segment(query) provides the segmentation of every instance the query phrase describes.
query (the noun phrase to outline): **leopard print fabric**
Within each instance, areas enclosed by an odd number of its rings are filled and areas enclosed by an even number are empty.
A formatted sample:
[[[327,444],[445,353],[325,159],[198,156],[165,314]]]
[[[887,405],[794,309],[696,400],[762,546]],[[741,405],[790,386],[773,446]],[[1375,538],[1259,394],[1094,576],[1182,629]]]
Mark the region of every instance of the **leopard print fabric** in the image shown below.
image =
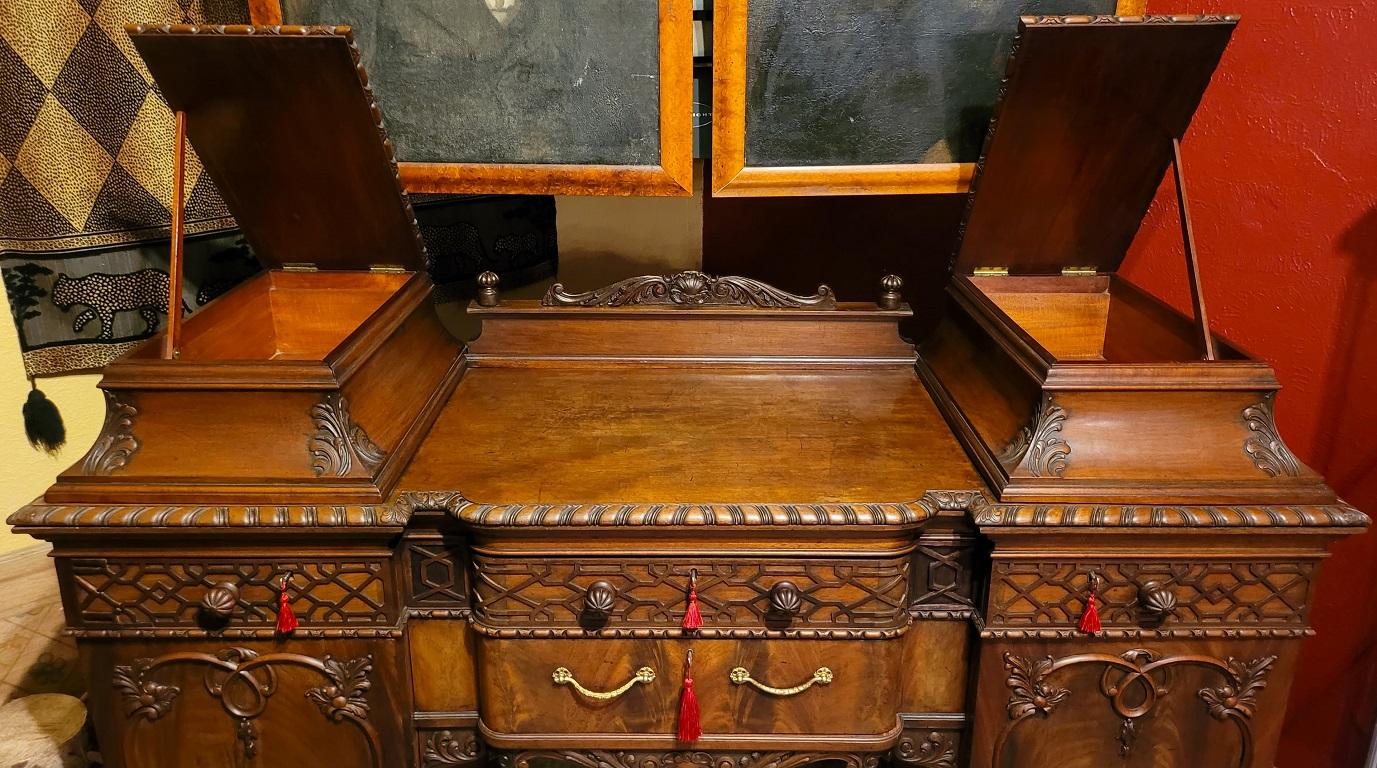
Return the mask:
[[[114,323],[116,312],[136,311],[146,324],[146,332],[150,334],[156,331],[160,324],[159,313],[166,314],[169,285],[168,275],[161,270],[150,268],[124,274],[95,273],[75,278],[60,273],[53,284],[51,296],[52,303],[64,312],[79,304],[86,308],[74,318],[72,328],[74,333],[80,333],[94,318],[100,321],[100,333],[95,338],[109,340],[114,338]]]

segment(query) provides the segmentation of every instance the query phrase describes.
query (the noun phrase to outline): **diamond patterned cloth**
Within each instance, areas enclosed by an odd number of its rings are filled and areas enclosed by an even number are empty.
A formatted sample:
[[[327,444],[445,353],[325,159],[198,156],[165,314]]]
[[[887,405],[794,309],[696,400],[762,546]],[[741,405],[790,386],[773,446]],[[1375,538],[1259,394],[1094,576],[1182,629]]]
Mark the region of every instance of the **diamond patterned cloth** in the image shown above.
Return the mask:
[[[62,309],[46,301],[57,278],[77,279],[99,273],[129,278],[101,284],[131,286],[136,272],[166,269],[165,249],[134,246],[168,236],[174,147],[173,117],[123,28],[126,22],[247,23],[247,0],[0,0],[0,241],[6,284],[30,375],[101,366],[155,329],[120,316],[114,326],[90,323],[76,330],[70,318],[55,323],[49,316]],[[229,229],[234,222],[193,152],[187,151],[187,234]],[[122,306],[131,300],[121,295],[105,303]],[[64,345],[84,347],[63,352],[52,348]]]

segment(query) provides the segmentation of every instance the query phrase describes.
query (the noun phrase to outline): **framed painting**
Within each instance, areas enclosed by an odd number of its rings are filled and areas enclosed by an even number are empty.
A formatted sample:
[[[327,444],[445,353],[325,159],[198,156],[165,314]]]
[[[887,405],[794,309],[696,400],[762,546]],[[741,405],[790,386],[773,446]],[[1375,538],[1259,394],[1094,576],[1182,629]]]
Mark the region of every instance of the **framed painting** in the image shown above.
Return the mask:
[[[711,189],[717,196],[897,194],[965,192],[973,172],[1020,15],[1144,14],[1147,0],[716,0],[713,21],[713,111]]]
[[[410,192],[600,195],[691,195],[692,185],[693,0],[486,0],[250,0],[255,24],[343,24],[351,27],[396,150],[403,184]]]

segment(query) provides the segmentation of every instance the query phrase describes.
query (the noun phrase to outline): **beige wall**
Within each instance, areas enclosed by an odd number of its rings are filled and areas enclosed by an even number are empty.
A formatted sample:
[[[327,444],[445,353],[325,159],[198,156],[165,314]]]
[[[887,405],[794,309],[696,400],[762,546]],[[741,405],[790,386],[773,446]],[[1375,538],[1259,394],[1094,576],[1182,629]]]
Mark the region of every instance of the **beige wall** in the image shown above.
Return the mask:
[[[100,429],[104,415],[103,400],[96,386],[99,376],[91,374],[40,379],[40,387],[61,411],[67,430],[67,444],[55,457],[30,447],[25,437],[21,410],[30,389],[23,372],[16,331],[9,319],[8,301],[0,290],[0,299],[5,303],[5,316],[0,321],[0,455],[3,459],[0,468],[0,519],[42,494],[58,473],[81,457],[94,441]],[[37,543],[28,536],[13,534],[7,526],[0,526],[0,553]]]

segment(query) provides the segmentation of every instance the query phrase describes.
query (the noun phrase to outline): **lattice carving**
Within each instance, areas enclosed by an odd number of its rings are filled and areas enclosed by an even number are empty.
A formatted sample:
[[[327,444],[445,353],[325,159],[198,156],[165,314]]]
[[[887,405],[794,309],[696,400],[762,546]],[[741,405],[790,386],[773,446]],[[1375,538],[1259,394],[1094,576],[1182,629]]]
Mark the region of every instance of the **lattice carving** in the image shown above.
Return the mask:
[[[796,585],[801,605],[786,626],[790,629],[829,627],[858,628],[895,628],[907,625],[909,560],[904,557],[865,559],[722,561],[698,562],[593,558],[580,560],[496,558],[475,554],[475,612],[481,623],[498,627],[580,627],[588,587],[601,580],[614,586],[617,596],[607,616],[606,627],[679,627],[685,609],[690,571],[698,570],[697,594],[706,629],[776,626],[777,617],[770,610],[770,590],[775,583],[786,580]]]
[[[974,540],[968,537],[951,536],[942,541],[934,541],[925,536],[920,540],[914,556],[913,581],[911,605],[912,610],[919,613],[938,611],[974,611]]]
[[[410,571],[410,589],[407,605],[412,608],[467,608],[469,603],[463,546],[447,546],[442,540],[420,539],[409,539],[406,548]]]
[[[230,628],[271,628],[275,625],[278,593],[282,578],[289,573],[292,607],[302,625],[340,628],[394,624],[395,619],[387,601],[387,561],[380,560],[296,561],[292,560],[200,561],[130,560],[101,558],[73,558],[68,563],[78,629],[124,626],[143,628],[197,627],[203,624],[201,603],[207,592],[224,581],[239,587],[238,604],[230,611]]]
[[[1107,626],[1138,626],[1153,618],[1139,603],[1141,585],[1154,581],[1170,591],[1176,602],[1165,626],[1208,627],[1242,626],[1303,629],[1314,572],[1314,562],[1237,562],[1166,561],[1150,562],[1055,562],[1001,561],[994,563],[988,622],[991,627],[1075,627],[1083,609],[1092,570],[1104,580],[1098,594],[1101,622]]]

